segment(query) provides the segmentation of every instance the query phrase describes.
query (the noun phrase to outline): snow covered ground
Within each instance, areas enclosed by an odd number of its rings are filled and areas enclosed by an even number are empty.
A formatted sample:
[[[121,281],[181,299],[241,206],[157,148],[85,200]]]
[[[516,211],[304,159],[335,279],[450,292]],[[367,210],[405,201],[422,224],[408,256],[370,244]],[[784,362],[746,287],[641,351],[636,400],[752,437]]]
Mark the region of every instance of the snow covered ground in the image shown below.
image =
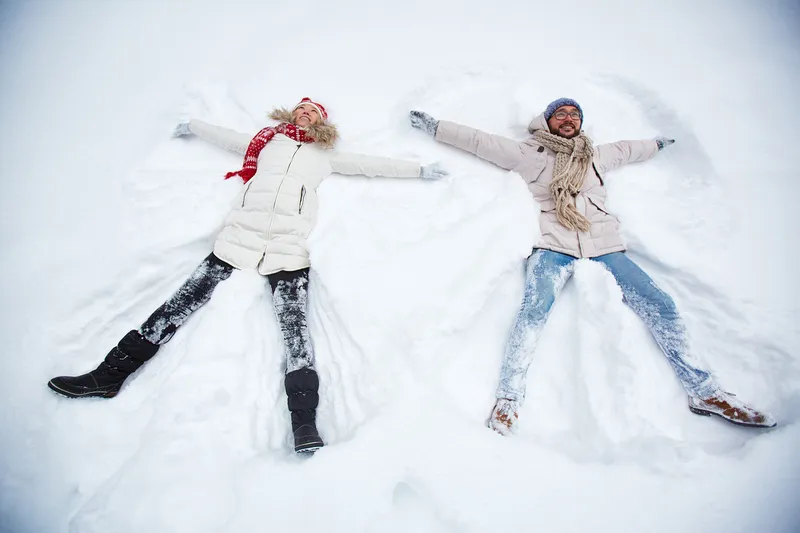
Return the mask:
[[[17,533],[330,531],[335,532],[797,532],[800,528],[800,351],[797,199],[800,195],[794,132],[800,121],[800,9],[795,1],[611,2],[536,0],[499,2],[377,1],[299,2],[11,1],[0,3],[0,215],[3,355],[0,359],[0,532]],[[172,126],[185,114],[245,131],[256,131],[273,105],[291,105],[305,95],[325,103],[343,135],[341,149],[444,163],[452,175],[434,183],[333,176],[320,187],[320,220],[312,236],[311,325],[322,380],[320,430],[330,445],[308,460],[290,453],[279,335],[265,281],[253,272],[237,272],[217,289],[214,297],[113,400],[68,401],[46,390],[49,377],[92,369],[115,342],[165,299],[207,253],[240,183],[220,179],[242,161],[199,140],[169,139]],[[523,260],[535,241],[536,206],[520,178],[429,140],[407,124],[411,108],[520,139],[530,118],[559,95],[582,102],[588,133],[597,143],[665,134],[678,140],[654,160],[617,171],[607,180],[611,208],[621,217],[631,256],[675,298],[688,323],[694,345],[728,390],[777,416],[779,427],[758,432],[690,414],[681,388],[645,328],[625,306],[611,276],[594,263],[581,262],[555,307],[533,365],[519,435],[504,439],[486,428],[504,344],[522,295]]]

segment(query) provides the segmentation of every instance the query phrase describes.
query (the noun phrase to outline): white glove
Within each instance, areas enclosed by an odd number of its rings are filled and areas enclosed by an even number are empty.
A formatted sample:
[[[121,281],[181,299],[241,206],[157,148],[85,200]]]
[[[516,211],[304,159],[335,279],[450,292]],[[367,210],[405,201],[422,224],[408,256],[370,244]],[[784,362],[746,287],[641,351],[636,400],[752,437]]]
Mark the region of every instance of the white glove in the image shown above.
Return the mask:
[[[175,138],[187,135],[191,135],[192,133],[189,128],[189,122],[179,123],[175,128],[172,134],[172,137]]]
[[[443,177],[448,175],[448,172],[442,168],[439,162],[428,165],[422,166],[420,173],[420,178],[425,179],[439,179]]]

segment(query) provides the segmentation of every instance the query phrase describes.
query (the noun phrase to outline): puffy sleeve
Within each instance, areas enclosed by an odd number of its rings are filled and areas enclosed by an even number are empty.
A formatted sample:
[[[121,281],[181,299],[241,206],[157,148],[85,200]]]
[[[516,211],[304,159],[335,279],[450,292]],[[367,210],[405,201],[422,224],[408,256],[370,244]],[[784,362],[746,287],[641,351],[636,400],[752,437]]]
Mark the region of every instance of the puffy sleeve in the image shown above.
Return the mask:
[[[333,152],[330,161],[333,172],[345,175],[362,175],[373,177],[416,178],[420,176],[421,167],[419,163],[411,161],[375,156],[344,152]]]
[[[245,154],[253,135],[226,128],[221,127],[198,120],[192,119],[189,123],[189,129],[193,134],[226,150],[243,155]]]
[[[634,141],[620,141],[613,143],[598,145],[595,159],[599,172],[606,172],[612,170],[629,163],[645,161],[655,156],[658,151],[658,147],[655,140],[638,140]]]
[[[500,167],[507,170],[512,170],[522,161],[524,154],[522,144],[517,141],[452,122],[443,120],[439,121],[435,139],[439,141],[456,147],[471,153]]]

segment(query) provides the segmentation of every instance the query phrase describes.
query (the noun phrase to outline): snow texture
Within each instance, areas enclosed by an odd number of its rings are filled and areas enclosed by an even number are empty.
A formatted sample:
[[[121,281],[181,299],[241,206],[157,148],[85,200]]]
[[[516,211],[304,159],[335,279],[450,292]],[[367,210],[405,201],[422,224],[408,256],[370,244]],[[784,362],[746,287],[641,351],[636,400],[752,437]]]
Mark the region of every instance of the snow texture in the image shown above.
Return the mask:
[[[4,351],[0,359],[0,531],[16,533],[201,533],[308,530],[335,533],[449,532],[795,533],[800,527],[796,501],[800,483],[800,299],[797,209],[800,181],[791,145],[800,116],[800,7],[784,0],[755,2],[481,1],[177,2],[8,1],[0,3],[0,215],[0,286]],[[306,95],[324,104],[341,133],[340,150],[441,163],[451,174],[444,180],[401,180],[332,176],[318,188],[318,222],[308,241],[311,260],[307,319],[321,385],[317,424],[327,446],[305,461],[294,454],[283,382],[286,355],[268,284],[255,272],[235,271],[111,400],[67,401],[46,388],[47,379],[92,369],[122,336],[179,288],[209,250],[242,184],[221,177],[242,160],[191,136],[171,139],[174,126],[192,117],[250,133],[260,130],[273,106],[292,106]],[[677,142],[652,160],[607,174],[608,208],[621,219],[629,256],[673,299],[686,324],[691,348],[738,399],[775,415],[776,429],[752,430],[689,412],[686,393],[643,321],[623,302],[622,290],[600,263],[578,260],[541,333],[515,435],[505,438],[487,428],[506,344],[524,292],[524,262],[538,238],[538,208],[520,178],[420,134],[408,122],[411,109],[521,140],[530,119],[562,95],[577,99],[589,117],[584,129],[598,143],[665,135]],[[410,39],[420,20],[434,30]]]

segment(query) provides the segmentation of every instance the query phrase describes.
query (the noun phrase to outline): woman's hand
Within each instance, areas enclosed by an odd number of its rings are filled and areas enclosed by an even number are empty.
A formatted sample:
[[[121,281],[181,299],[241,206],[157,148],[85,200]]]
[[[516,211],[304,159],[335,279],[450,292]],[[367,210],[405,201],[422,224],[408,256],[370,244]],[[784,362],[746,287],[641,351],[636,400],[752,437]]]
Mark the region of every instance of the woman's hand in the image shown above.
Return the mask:
[[[191,135],[192,133],[189,128],[189,123],[187,122],[185,123],[179,123],[175,128],[172,134],[172,137],[175,138],[187,135]]]
[[[439,179],[443,177],[448,175],[448,172],[442,168],[438,162],[430,165],[426,165],[421,167],[420,178],[425,179]]]

